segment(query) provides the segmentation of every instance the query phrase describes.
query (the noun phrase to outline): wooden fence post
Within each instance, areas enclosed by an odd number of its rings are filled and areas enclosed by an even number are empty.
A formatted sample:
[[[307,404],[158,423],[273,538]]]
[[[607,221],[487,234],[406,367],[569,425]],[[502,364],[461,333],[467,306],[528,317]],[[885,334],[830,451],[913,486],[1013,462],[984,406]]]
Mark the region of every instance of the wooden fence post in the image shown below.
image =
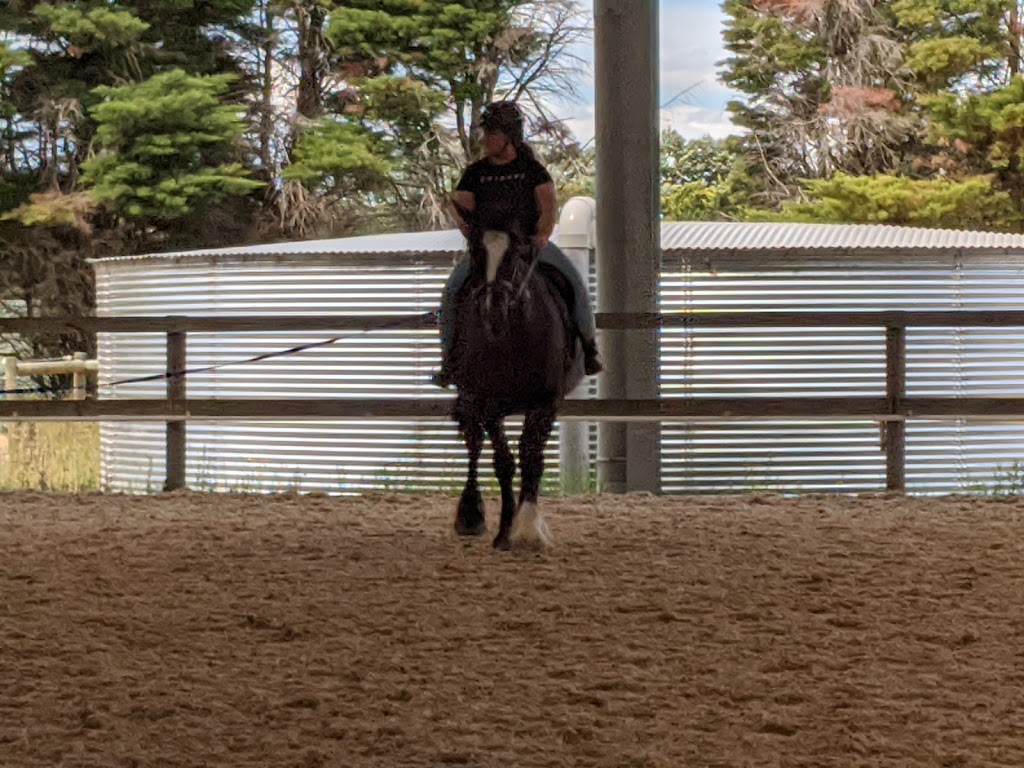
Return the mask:
[[[166,390],[169,409],[175,415],[184,415],[187,395],[187,380],[184,372],[187,367],[187,358],[186,331],[169,331],[167,335],[167,379]],[[166,467],[164,491],[171,491],[184,488],[186,483],[186,421],[182,420],[166,421]]]
[[[889,413],[898,413],[906,393],[906,327],[888,326],[886,330],[886,394]],[[906,443],[905,420],[899,419],[886,422],[884,433],[886,458],[886,487],[888,491],[902,493],[906,492],[905,463],[905,449]]]

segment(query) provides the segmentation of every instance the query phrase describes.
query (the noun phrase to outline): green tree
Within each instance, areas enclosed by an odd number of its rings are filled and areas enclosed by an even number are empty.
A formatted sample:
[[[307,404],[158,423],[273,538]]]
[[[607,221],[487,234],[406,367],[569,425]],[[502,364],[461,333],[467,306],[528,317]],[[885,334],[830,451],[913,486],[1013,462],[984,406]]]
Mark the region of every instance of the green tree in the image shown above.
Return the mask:
[[[596,197],[595,177],[596,173],[596,153],[593,146],[582,146],[576,141],[567,141],[562,144],[560,153],[544,153],[549,169],[555,182],[559,201],[563,202],[575,196]]]
[[[988,215],[973,216],[965,208],[981,188],[1008,195],[1020,207],[1024,185],[1017,132],[1023,127],[1015,112],[1024,92],[1016,79],[1021,65],[1021,21],[1018,0],[726,0],[726,46],[732,55],[723,64],[723,78],[745,96],[731,106],[736,123],[750,129],[740,149],[753,186],[745,194],[757,207],[825,220],[917,220],[932,225],[976,226],[985,222],[1000,228],[1019,226],[1020,216],[1004,211],[1004,196]],[[813,188],[825,196],[794,205]],[[922,211],[915,215],[901,206],[910,199]],[[804,183],[808,181],[836,182],[835,188]],[[862,196],[878,194],[873,204]]]
[[[662,183],[671,185],[701,182],[707,185],[714,185],[724,180],[732,168],[737,156],[726,139],[714,139],[708,136],[694,140],[686,139],[674,129],[662,130],[660,145],[660,170]]]
[[[17,136],[19,166],[9,171],[35,173],[38,182],[37,191],[59,189],[65,192],[73,191],[80,175],[81,164],[87,155],[94,128],[86,114],[93,100],[93,87],[140,79],[145,47],[142,38],[149,26],[130,9],[102,4],[37,3],[25,6],[22,13],[13,18],[11,10],[5,20],[19,36],[19,53],[31,60],[32,66],[24,67],[10,80],[9,91],[13,113],[6,116],[9,135]]]
[[[95,92],[104,99],[91,110],[97,124],[97,155],[85,164],[85,180],[94,196],[105,208],[145,232],[166,233],[170,227],[203,214],[207,206],[234,196],[244,196],[263,185],[251,179],[238,159],[238,143],[244,128],[235,105],[221,103],[232,79],[231,75],[195,76],[174,69],[137,84],[118,87],[99,87]]]
[[[806,183],[807,200],[786,202],[781,212],[751,213],[749,218],[827,223],[868,223],[940,228],[1016,231],[1021,227],[1022,217],[1018,207],[1010,194],[997,188],[990,177],[973,177],[957,182],[942,178],[928,179],[914,179],[903,176],[877,175],[863,178],[838,173],[834,178],[827,180],[812,180]]]
[[[1024,82],[1021,78],[1021,20],[1018,0],[896,0],[892,5],[892,15],[906,50],[905,60],[916,81],[916,105],[927,127],[924,143],[915,159],[914,176],[927,178],[940,176],[945,182],[935,188],[954,195],[947,185],[960,182],[965,187],[957,193],[969,201],[974,191],[989,184],[994,197],[991,209],[980,214],[981,221],[996,228],[1020,228],[1024,213],[1024,143],[1018,135],[1024,127],[1020,104],[1024,96]],[[956,226],[972,217],[951,212],[947,225]],[[1015,210],[1012,216],[1004,211],[1007,200]]]
[[[158,238],[142,243],[128,239],[115,205],[104,207],[81,184],[87,158],[100,151],[97,168],[101,170],[112,152],[98,136],[94,111],[106,97],[100,89],[138,84],[156,73],[175,67],[193,72],[229,72],[235,69],[224,42],[226,29],[238,23],[249,7],[249,1],[209,0],[199,4],[168,0],[48,0],[18,0],[0,5],[0,23],[6,42],[0,48],[0,249],[7,256],[0,260],[0,300],[8,311],[41,315],[89,314],[92,306],[92,271],[85,260],[99,254],[108,255],[160,243]],[[15,342],[29,354],[47,356],[82,347],[82,338],[44,335]],[[190,214],[179,227],[166,226],[183,245],[214,241],[209,227],[195,226],[210,220],[214,212],[207,207],[202,217]],[[196,159],[189,158],[184,170],[171,176],[184,180]],[[246,220],[244,212],[237,216],[221,216],[222,221]],[[224,200],[222,206],[237,205],[235,196]],[[173,190],[156,188],[156,194],[173,194]]]
[[[13,48],[9,44],[0,43],[0,137],[2,137],[2,149],[0,149],[0,213],[15,207],[25,201],[35,185],[34,178],[19,161],[18,152],[19,139],[18,120],[18,112],[11,89],[12,80],[21,72],[32,65],[32,58],[26,51]]]
[[[890,11],[898,37],[903,45],[905,66],[913,73],[918,90],[925,93],[934,93],[956,89],[984,89],[1005,83],[1007,76],[1020,68],[1018,0],[894,0]]]
[[[738,151],[737,137],[686,139],[674,130],[664,130],[661,137],[661,214],[667,220],[709,220],[732,219],[741,215],[741,201],[743,197],[745,169]]]
[[[403,73],[433,89],[449,93],[455,106],[454,117],[467,155],[472,154],[472,125],[486,101],[493,95],[497,82],[497,66],[510,54],[512,35],[508,35],[509,44],[502,45],[498,39],[504,31],[512,32],[512,12],[519,3],[514,0],[478,0],[457,4],[442,0],[396,0],[383,7],[375,0],[354,0],[333,12],[327,34],[342,60],[353,62],[388,60],[388,71]]]
[[[991,173],[996,179],[996,188],[1009,193],[1024,213],[1024,105],[1024,77],[1016,74],[1007,86],[984,93],[964,94],[946,93],[932,97],[928,102],[933,119],[931,134],[939,150],[931,165],[940,167],[951,177],[961,179],[979,173]]]
[[[282,218],[280,230],[297,234],[308,234],[336,227],[346,232],[356,228],[373,229],[366,221],[375,214],[364,201],[367,193],[381,189],[388,184],[393,154],[387,143],[355,122],[324,118],[301,134],[291,154],[291,162],[283,171],[284,186],[278,197]]]
[[[722,79],[744,97],[728,105],[736,125],[749,129],[744,148],[752,169],[758,169],[763,204],[769,207],[799,193],[800,179],[825,178],[842,171],[859,175],[888,172],[901,168],[921,128],[906,107],[913,97],[911,74],[903,60],[904,52],[887,12],[888,2],[865,2],[861,0],[726,0],[722,7],[727,16],[724,40],[729,56],[722,64]]]
[[[699,181],[692,181],[661,188],[661,212],[664,219],[671,221],[695,221],[716,220],[724,218],[731,206],[728,193],[722,185],[709,185]]]
[[[495,98],[512,98],[525,105],[532,116],[530,131],[538,143],[553,151],[565,136],[563,128],[545,112],[542,99],[553,91],[572,93],[578,63],[570,48],[586,34],[577,4],[569,0],[470,0],[457,4],[442,0],[391,0],[383,5],[377,0],[350,0],[332,11],[326,32],[339,70],[348,74],[344,104],[332,105],[394,148],[390,190],[380,193],[400,226],[437,226],[449,223],[445,202],[460,168],[479,153],[479,136],[475,128],[484,105]]]

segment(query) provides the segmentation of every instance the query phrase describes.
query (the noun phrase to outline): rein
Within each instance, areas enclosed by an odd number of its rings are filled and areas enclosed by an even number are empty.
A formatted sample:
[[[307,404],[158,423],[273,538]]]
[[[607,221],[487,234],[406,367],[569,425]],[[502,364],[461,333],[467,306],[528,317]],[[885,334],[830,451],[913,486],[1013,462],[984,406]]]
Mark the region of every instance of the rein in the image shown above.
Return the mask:
[[[531,241],[529,266],[527,271],[522,280],[518,291],[515,299],[520,300],[533,273],[539,260],[539,249]]]

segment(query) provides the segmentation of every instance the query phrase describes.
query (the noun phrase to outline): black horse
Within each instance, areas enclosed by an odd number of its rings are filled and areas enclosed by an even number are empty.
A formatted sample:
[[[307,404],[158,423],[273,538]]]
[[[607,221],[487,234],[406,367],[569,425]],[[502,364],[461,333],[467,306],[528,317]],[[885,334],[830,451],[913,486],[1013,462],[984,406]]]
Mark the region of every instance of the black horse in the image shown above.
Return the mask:
[[[542,546],[549,538],[537,505],[544,464],[544,451],[556,417],[558,402],[579,383],[583,375],[582,347],[571,314],[572,291],[566,278],[555,268],[538,261],[530,239],[504,222],[482,220],[471,212],[459,210],[469,228],[470,274],[456,300],[452,376],[457,392],[453,415],[467,447],[469,462],[467,481],[458,505],[455,528],[460,535],[482,535],[486,530],[483,501],[478,486],[478,465],[486,432],[493,446],[495,473],[501,489],[501,518],[493,547],[507,551],[513,541]],[[504,431],[504,419],[512,414],[526,414],[519,442],[521,487],[517,506],[512,490],[516,464]]]

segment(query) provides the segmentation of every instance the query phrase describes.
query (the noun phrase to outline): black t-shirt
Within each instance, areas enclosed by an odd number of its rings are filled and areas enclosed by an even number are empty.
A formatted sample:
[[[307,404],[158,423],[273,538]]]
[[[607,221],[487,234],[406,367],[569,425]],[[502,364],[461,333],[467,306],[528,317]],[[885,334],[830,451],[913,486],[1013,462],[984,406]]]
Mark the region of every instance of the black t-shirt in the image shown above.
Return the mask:
[[[489,158],[478,160],[467,167],[456,189],[474,194],[475,211],[482,222],[505,222],[512,216],[520,223],[523,233],[528,236],[535,234],[540,215],[536,200],[535,190],[537,186],[552,181],[550,174],[539,161],[518,155],[511,163],[501,165],[492,163]]]

